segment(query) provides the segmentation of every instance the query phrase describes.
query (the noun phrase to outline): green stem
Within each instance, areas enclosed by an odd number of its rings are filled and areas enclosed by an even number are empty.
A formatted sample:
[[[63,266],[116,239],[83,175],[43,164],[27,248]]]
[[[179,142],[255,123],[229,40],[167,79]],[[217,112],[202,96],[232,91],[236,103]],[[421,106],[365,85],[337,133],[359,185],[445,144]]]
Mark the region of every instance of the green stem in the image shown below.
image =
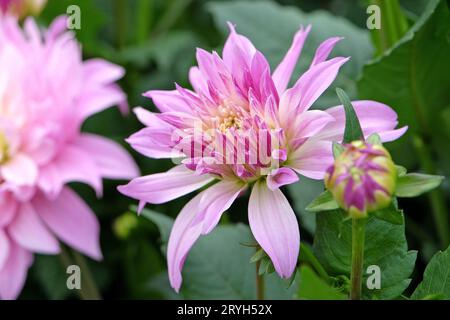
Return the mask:
[[[81,290],[84,290],[87,298],[87,300],[101,300],[101,296],[91,272],[85,258],[78,252],[74,250],[72,250],[73,255],[75,259],[76,264],[80,267],[82,273],[81,280],[81,286],[82,284]]]
[[[264,300],[264,276],[259,274],[259,270],[261,262],[261,260],[260,260],[255,263],[256,269],[256,299],[259,300]]]
[[[145,43],[148,40],[151,29],[151,26],[153,18],[153,0],[138,0],[136,16],[136,43],[141,44]]]
[[[62,264],[66,270],[70,265],[78,265],[81,270],[81,290],[76,290],[80,299],[85,300],[100,300],[101,298],[98,290],[94,280],[88,266],[83,256],[77,252],[61,244],[61,251],[59,256]]]
[[[126,44],[127,30],[127,10],[128,6],[126,0],[115,0],[114,5],[114,9],[116,33],[116,44],[119,49],[123,48]]]
[[[300,245],[300,251],[299,260],[305,263],[307,263],[311,265],[311,266],[317,273],[322,279],[328,283],[330,282],[330,278],[326,271],[318,260],[314,255],[311,250],[309,246],[301,242]]]
[[[364,245],[365,231],[366,219],[352,219],[352,253],[351,276],[351,281],[350,300],[361,300],[363,267],[364,259]]]
[[[428,195],[428,199],[432,210],[435,226],[440,240],[441,248],[443,249],[447,248],[450,243],[450,236],[449,221],[446,206],[445,199],[441,188],[438,188],[431,191]],[[430,154],[431,154],[429,149],[419,135],[413,137],[413,143],[422,169],[427,173],[432,174],[436,174],[436,170]]]

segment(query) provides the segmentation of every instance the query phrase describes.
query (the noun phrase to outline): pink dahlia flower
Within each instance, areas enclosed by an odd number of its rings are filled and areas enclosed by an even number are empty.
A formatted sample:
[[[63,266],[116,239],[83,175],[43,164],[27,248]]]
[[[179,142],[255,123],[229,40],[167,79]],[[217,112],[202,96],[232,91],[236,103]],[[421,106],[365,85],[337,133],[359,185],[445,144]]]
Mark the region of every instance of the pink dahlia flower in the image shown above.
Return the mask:
[[[198,67],[191,68],[189,76],[193,91],[178,86],[172,91],[149,91],[144,95],[152,99],[162,113],[152,113],[140,108],[134,110],[145,127],[127,140],[136,150],[149,157],[158,158],[181,157],[181,164],[166,172],[140,177],[119,188],[122,193],[139,200],[141,209],[146,203],[158,204],[177,198],[212,183],[210,187],[195,196],[182,210],[176,219],[169,240],[167,253],[169,278],[173,288],[178,291],[182,282],[181,270],[189,250],[200,235],[208,234],[218,223],[222,214],[246,188],[252,188],[248,207],[249,223],[254,237],[271,259],[278,274],[284,278],[290,277],[295,269],[299,250],[300,237],[296,216],[279,186],[297,182],[298,174],[315,179],[323,179],[327,168],[333,163],[332,141],[342,141],[345,119],[343,106],[337,106],[324,111],[309,109],[334,80],[340,68],[350,58],[340,57],[328,59],[330,52],[340,38],[330,38],[320,45],[309,68],[291,88],[287,88],[310,27],[298,31],[288,52],[276,69],[272,73],[264,55],[255,48],[249,39],[237,33],[230,23],[230,34],[225,44],[222,56],[197,49]],[[377,131],[384,141],[394,140],[403,134],[407,128],[394,130],[397,124],[397,114],[386,105],[372,101],[355,101],[354,105],[366,136]]]
[[[127,97],[114,82],[125,74],[122,68],[100,59],[82,61],[80,46],[71,33],[65,31],[65,18],[57,18],[46,32],[41,32],[33,19],[26,20],[23,32],[13,17],[3,16],[0,21],[0,247],[0,298],[13,299],[19,294],[26,278],[27,270],[33,259],[32,253],[56,254],[60,251],[59,240],[94,259],[102,259],[99,243],[99,224],[93,212],[66,184],[73,181],[88,183],[101,195],[103,178],[131,179],[139,174],[132,159],[121,146],[100,136],[80,132],[81,125],[86,118],[111,106],[125,103]]]

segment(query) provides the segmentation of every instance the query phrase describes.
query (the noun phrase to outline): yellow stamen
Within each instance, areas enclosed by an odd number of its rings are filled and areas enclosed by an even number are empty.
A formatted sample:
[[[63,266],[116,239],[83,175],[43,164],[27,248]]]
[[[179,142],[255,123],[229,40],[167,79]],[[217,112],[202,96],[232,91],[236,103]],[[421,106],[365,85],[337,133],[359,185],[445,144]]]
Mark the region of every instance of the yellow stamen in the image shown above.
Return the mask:
[[[218,107],[218,115],[214,118],[219,121],[218,122],[218,128],[221,132],[225,133],[227,130],[231,128],[240,129],[242,128],[242,113],[227,105],[225,104]]]
[[[8,161],[9,157],[9,146],[6,139],[5,135],[0,131],[0,165],[3,164]]]

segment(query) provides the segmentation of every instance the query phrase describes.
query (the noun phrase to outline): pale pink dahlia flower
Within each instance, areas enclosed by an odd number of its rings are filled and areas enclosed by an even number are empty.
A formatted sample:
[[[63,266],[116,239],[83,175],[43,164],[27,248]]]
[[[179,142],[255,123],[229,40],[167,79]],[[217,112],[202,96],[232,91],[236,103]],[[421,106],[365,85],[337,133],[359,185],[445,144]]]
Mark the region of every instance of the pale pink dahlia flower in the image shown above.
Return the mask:
[[[139,200],[141,209],[145,203],[159,204],[177,198],[214,182],[211,186],[197,195],[185,206],[176,219],[169,240],[167,252],[169,277],[172,287],[178,292],[182,282],[181,270],[189,250],[200,235],[208,234],[218,223],[222,214],[247,187],[252,187],[248,208],[249,222],[254,237],[271,259],[278,274],[284,278],[290,277],[295,269],[299,251],[300,235],[295,214],[279,187],[298,181],[298,174],[315,179],[323,179],[326,169],[333,163],[332,142],[342,140],[345,118],[342,106],[337,106],[324,111],[309,109],[334,80],[340,68],[349,58],[339,57],[328,59],[330,52],[340,38],[330,38],[320,45],[309,68],[297,81],[291,89],[287,87],[310,28],[300,29],[285,57],[273,73],[263,54],[255,49],[249,39],[237,33],[230,23],[230,34],[224,46],[222,58],[215,52],[211,53],[197,49],[198,66],[191,69],[189,75],[193,91],[178,86],[172,91],[149,91],[144,95],[151,98],[162,113],[152,113],[140,108],[135,109],[137,116],[147,127],[130,137],[128,141],[138,152],[153,158],[183,157],[182,163],[167,172],[140,177],[119,188],[122,193]],[[383,141],[394,140],[403,134],[407,128],[394,130],[397,124],[397,114],[386,105],[372,101],[355,101],[354,105],[365,135],[378,132]]]
[[[94,214],[84,202],[67,185],[70,181],[86,182],[95,188],[97,195],[102,193],[102,178],[118,178],[129,179],[138,175],[138,171],[132,159],[121,146],[100,136],[80,132],[81,125],[86,118],[108,107],[126,102],[126,96],[114,82],[125,74],[122,68],[100,59],[82,61],[80,46],[71,33],[65,32],[65,18],[58,18],[46,32],[41,32],[33,19],[26,20],[23,32],[13,17],[3,16],[0,21],[0,247],[0,298],[13,299],[19,294],[26,278],[27,270],[33,259],[32,253],[56,254],[60,251],[59,240],[94,259],[102,259],[99,241],[99,224]]]

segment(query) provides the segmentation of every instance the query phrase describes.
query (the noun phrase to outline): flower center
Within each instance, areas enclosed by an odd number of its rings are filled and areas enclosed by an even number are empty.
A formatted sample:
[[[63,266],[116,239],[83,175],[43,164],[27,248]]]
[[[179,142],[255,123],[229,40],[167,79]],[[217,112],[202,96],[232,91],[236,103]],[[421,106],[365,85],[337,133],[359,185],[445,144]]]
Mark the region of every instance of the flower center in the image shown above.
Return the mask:
[[[241,111],[234,107],[225,104],[218,107],[218,112],[214,118],[217,124],[217,128],[224,133],[230,128],[241,129],[243,124],[242,120],[243,116]]]
[[[219,130],[224,133],[229,129],[232,128],[240,129],[242,126],[242,120],[236,117],[232,116],[231,116],[224,119],[223,120],[220,124],[219,126]]]
[[[9,146],[6,139],[5,135],[0,131],[0,165],[1,165],[5,163],[9,160]]]

